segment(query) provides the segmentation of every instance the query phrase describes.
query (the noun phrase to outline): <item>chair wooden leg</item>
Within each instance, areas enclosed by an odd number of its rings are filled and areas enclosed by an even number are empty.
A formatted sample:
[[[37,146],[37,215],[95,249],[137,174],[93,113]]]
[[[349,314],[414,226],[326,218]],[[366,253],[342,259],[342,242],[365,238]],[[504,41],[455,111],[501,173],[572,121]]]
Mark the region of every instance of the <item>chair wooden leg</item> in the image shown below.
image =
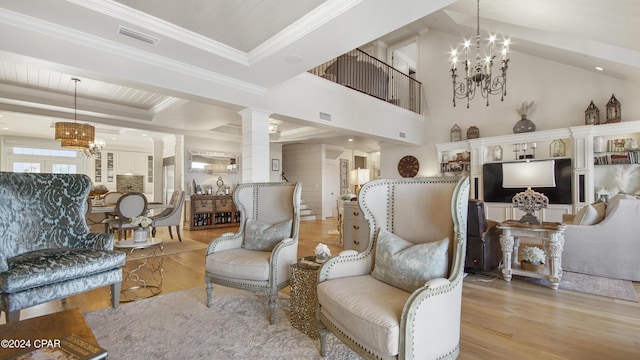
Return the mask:
[[[117,309],[120,302],[120,296],[122,283],[121,282],[117,282],[110,285],[111,292],[112,308]]]
[[[318,322],[320,339],[320,347],[321,355],[322,357],[326,356],[326,346],[327,328],[320,322]]]
[[[275,322],[275,312],[276,298],[276,294],[270,294],[269,297],[269,303],[270,319],[270,323],[272,326]]]
[[[206,287],[207,295],[207,307],[211,308],[213,305],[213,286],[211,282],[207,282],[207,289]]]
[[[172,233],[171,226],[168,226],[168,230],[170,235],[170,238],[173,239],[173,235]]]
[[[156,236],[156,228],[154,227],[152,227],[151,233],[153,238],[154,237]]]
[[[176,232],[180,242],[182,242],[180,231],[179,225],[176,225]]]
[[[20,310],[15,310],[13,311],[9,311],[5,312],[6,323],[18,322],[20,317]]]

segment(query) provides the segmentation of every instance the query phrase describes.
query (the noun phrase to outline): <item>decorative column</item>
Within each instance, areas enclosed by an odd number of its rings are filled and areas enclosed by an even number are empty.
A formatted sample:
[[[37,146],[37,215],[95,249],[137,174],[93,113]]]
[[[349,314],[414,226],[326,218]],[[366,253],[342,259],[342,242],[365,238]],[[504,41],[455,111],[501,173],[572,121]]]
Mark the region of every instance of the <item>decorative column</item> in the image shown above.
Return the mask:
[[[270,157],[268,123],[270,112],[252,108],[249,108],[238,111],[242,118],[242,183],[255,182],[270,182],[270,177],[269,161]]]

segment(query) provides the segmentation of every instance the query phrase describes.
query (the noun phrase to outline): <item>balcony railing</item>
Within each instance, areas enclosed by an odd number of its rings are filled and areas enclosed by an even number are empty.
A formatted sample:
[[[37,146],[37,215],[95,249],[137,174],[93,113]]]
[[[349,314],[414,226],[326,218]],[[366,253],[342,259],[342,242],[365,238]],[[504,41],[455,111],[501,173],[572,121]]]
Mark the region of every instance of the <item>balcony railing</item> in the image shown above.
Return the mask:
[[[421,95],[422,85],[419,81],[360,50],[356,49],[308,71],[313,74],[372,96],[414,112],[421,113]]]

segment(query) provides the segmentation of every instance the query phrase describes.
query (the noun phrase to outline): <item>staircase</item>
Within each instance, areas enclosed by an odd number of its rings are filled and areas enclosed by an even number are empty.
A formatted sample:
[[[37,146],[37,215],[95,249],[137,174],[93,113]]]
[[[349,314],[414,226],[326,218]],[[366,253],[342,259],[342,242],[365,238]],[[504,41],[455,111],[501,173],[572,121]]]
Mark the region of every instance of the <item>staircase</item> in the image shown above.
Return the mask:
[[[300,220],[303,221],[312,221],[316,220],[316,217],[314,209],[309,206],[304,199],[301,199],[300,210]]]

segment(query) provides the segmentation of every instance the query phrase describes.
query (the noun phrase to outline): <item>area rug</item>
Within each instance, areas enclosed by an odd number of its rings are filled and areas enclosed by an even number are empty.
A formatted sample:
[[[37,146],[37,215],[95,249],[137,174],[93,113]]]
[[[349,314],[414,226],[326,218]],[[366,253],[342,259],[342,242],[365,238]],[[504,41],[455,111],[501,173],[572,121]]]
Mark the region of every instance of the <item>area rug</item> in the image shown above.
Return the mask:
[[[203,286],[159,296],[122,305],[117,309],[110,308],[85,314],[85,318],[93,331],[101,347],[107,349],[109,359],[311,359],[359,359],[361,358],[332,335],[328,334],[327,357],[321,358],[319,351],[319,340],[313,340],[290,325],[288,317],[289,311],[289,297],[279,294],[274,325],[269,325],[267,299],[266,295],[214,285],[214,303],[212,308],[206,307],[206,292]]]
[[[572,272],[563,271],[559,286],[560,289],[573,291],[595,295],[613,298],[630,301],[638,302],[638,300],[632,281],[616,279],[595,276]],[[548,281],[545,279],[539,279],[535,278],[518,276],[518,278],[545,286],[548,286]]]
[[[583,274],[564,271],[560,283],[560,289],[575,291],[602,296],[637,302],[638,300],[632,281],[607,278]]]

